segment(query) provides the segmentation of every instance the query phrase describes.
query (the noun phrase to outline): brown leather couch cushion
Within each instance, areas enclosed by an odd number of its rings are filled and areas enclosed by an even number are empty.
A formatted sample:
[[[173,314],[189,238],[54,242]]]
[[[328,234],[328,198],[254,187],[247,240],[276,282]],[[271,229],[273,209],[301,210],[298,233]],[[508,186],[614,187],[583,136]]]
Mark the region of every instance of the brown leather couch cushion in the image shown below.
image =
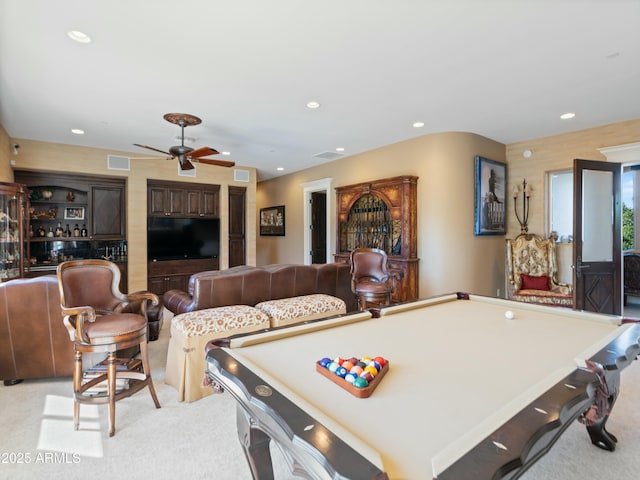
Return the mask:
[[[48,275],[30,279],[17,279],[0,284],[0,379],[7,381],[32,378],[63,377],[72,375],[74,358],[73,346],[62,320],[58,283],[55,276]]]

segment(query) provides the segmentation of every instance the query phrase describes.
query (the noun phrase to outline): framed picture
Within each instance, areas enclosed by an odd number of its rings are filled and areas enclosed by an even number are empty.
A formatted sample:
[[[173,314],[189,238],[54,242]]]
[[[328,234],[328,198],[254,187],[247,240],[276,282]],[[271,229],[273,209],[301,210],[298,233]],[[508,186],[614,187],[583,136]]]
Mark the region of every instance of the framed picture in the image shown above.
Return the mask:
[[[475,160],[475,235],[506,235],[506,164],[482,157],[476,155]]]
[[[69,220],[85,220],[85,207],[66,207],[64,211],[64,219]]]
[[[260,236],[285,236],[285,206],[276,206],[274,207],[269,207],[260,209]]]

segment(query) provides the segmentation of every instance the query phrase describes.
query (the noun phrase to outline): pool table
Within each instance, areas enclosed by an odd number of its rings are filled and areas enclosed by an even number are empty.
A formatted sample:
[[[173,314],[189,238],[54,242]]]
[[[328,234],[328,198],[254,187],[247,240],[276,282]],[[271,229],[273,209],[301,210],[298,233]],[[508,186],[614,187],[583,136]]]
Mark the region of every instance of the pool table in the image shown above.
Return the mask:
[[[463,479],[516,478],[550,449],[562,432],[577,418],[584,423],[594,445],[613,451],[618,440],[604,428],[618,391],[619,374],[640,352],[640,325],[615,317],[459,293],[382,308],[375,315],[365,312],[215,341],[207,346],[207,376],[215,389],[231,393],[238,403],[238,434],[254,478],[273,479],[269,442],[276,441],[292,471],[304,471],[308,478],[391,479]],[[361,398],[316,371],[316,362],[324,357],[358,357],[381,356],[388,360],[388,371],[368,397]]]

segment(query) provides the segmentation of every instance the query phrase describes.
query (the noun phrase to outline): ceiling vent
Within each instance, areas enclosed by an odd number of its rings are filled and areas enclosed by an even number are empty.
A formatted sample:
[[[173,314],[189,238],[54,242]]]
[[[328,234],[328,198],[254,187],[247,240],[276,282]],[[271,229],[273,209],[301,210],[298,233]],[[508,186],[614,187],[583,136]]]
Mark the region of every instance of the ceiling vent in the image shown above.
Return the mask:
[[[328,151],[327,151],[316,154],[312,157],[317,158],[325,160],[336,160],[340,158],[344,157],[344,155],[340,153]]]
[[[129,157],[113,155],[107,155],[108,165],[108,169],[113,170],[125,170],[130,171],[130,159]]]
[[[234,181],[241,182],[249,182],[250,178],[250,172],[246,170],[242,170],[236,169],[234,171]]]

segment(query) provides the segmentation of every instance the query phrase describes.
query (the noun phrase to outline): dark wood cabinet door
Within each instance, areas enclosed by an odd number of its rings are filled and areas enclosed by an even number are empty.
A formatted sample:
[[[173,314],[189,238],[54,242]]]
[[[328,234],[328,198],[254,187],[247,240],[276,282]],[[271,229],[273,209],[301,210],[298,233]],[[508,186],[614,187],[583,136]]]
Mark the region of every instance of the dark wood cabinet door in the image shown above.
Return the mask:
[[[189,216],[201,216],[201,202],[202,192],[199,190],[186,190],[186,205],[185,214]]]
[[[201,202],[201,214],[206,217],[219,218],[219,189],[215,190],[206,190],[202,191]]]
[[[90,234],[93,238],[120,237],[126,237],[126,224],[124,216],[125,208],[125,193],[123,187],[115,186],[92,185],[91,190],[91,221],[92,221]]]
[[[164,216],[168,208],[166,205],[166,189],[159,187],[148,187],[148,214],[154,216]]]
[[[185,213],[186,207],[186,191],[183,189],[173,188],[169,188],[167,191],[168,200],[167,204],[168,208],[167,213],[170,215],[180,215]]]

